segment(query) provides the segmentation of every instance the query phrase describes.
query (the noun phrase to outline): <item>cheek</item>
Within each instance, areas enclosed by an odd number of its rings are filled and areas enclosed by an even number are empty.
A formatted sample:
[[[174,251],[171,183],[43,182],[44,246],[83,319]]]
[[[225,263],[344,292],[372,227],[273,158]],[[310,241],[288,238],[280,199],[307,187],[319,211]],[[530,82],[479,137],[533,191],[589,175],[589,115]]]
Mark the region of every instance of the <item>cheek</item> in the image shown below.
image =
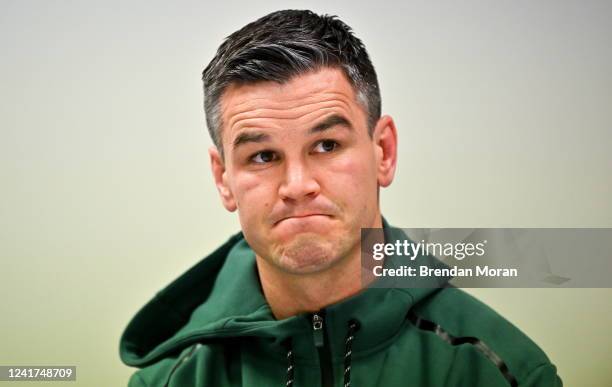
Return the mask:
[[[351,188],[365,188],[376,182],[377,178],[375,165],[373,155],[362,149],[352,152],[348,152],[338,159],[330,166],[329,171],[335,175],[335,178],[344,180],[347,183],[351,184]]]
[[[328,188],[334,191],[338,196],[343,198],[343,202],[350,203],[354,205],[360,205],[359,203],[365,201],[373,195],[376,196],[377,178],[375,164],[371,155],[364,152],[356,152],[353,154],[346,154],[344,155],[323,171],[329,184]]]
[[[234,192],[239,212],[244,217],[250,219],[256,218],[268,212],[272,205],[274,198],[274,180],[270,178],[262,178],[262,176],[257,174],[242,173],[235,176]]]

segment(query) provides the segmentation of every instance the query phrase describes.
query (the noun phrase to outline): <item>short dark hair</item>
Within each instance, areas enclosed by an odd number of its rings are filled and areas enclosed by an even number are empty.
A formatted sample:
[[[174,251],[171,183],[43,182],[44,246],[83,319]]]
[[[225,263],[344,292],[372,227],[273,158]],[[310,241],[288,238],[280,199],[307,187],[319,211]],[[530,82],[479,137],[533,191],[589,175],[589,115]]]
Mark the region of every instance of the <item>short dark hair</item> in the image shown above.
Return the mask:
[[[269,14],[245,26],[227,37],[218,49],[216,55],[203,71],[204,95],[204,106],[208,129],[214,143],[222,155],[220,104],[221,95],[230,84],[243,84],[264,81],[286,82],[295,76],[324,67],[337,67],[342,69],[354,88],[358,101],[364,105],[368,118],[367,122],[370,136],[381,114],[381,102],[377,76],[364,45],[353,33],[350,27],[335,16],[319,15],[307,10],[281,10]]]

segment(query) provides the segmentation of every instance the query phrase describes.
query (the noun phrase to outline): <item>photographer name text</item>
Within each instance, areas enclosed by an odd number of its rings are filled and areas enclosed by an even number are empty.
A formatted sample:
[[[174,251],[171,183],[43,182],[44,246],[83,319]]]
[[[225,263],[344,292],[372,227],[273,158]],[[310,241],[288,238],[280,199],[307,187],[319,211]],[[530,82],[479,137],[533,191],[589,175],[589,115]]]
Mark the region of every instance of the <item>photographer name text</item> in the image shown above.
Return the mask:
[[[487,266],[476,266],[473,268],[460,268],[456,266],[445,268],[432,268],[422,265],[417,267],[401,266],[397,268],[385,268],[382,266],[375,266],[372,273],[377,277],[518,277],[518,269],[514,268],[499,268]]]

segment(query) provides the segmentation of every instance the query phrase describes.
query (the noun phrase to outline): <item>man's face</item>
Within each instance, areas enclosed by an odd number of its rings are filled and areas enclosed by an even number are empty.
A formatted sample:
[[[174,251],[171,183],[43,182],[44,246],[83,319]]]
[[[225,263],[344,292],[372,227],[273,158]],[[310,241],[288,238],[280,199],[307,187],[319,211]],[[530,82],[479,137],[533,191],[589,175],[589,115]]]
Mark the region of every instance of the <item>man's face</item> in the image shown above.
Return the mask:
[[[238,210],[240,221],[245,238],[256,254],[280,270],[296,274],[318,272],[331,266],[359,248],[360,228],[380,226],[380,214],[378,204],[378,186],[391,183],[387,175],[381,177],[381,162],[384,163],[384,148],[377,141],[386,130],[377,125],[373,138],[368,135],[366,112],[358,102],[352,87],[340,69],[324,68],[318,71],[298,76],[283,84],[268,82],[231,86],[224,92],[221,102],[223,127],[222,134],[224,162],[215,148],[211,149],[211,159],[216,182],[225,206],[230,211]],[[395,130],[393,126],[392,133],[395,140]]]

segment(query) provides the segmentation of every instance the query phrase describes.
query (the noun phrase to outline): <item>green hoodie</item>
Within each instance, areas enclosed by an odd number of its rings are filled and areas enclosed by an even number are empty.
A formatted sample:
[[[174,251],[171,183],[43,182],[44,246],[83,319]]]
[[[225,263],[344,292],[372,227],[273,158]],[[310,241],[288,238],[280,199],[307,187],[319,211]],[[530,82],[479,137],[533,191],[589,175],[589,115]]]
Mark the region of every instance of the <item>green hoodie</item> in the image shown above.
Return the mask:
[[[120,355],[125,364],[141,368],[130,379],[129,386],[216,386],[292,386],[299,387],[334,386],[419,386],[487,386],[562,386],[555,367],[541,350],[523,333],[487,306],[460,290],[452,287],[432,288],[368,288],[356,295],[316,313],[304,314],[281,320],[275,319],[263,295],[256,268],[254,253],[239,233],[160,292],[133,318],[121,338]],[[399,240],[407,238],[399,229],[392,229],[385,224],[386,240]],[[388,260],[393,267],[403,262]]]

